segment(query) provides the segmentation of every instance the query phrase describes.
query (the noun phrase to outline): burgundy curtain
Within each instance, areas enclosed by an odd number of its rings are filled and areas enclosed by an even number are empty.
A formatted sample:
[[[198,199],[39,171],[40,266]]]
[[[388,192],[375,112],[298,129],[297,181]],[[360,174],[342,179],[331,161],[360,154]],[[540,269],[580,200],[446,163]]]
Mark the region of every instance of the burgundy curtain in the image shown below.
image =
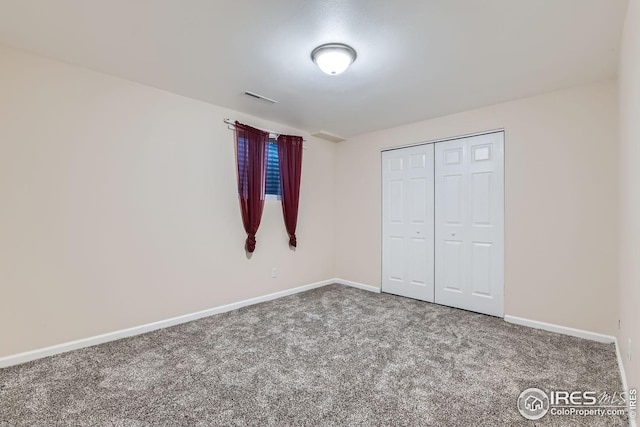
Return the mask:
[[[269,134],[260,130],[242,124],[236,121],[236,154],[238,173],[238,191],[244,228],[247,234],[246,245],[246,250],[251,253],[255,250],[256,242],[255,236],[260,224],[263,211],[265,195],[266,165],[267,157],[266,153]]]
[[[280,135],[277,140],[281,189],[281,198],[284,221],[289,237],[289,244],[293,247],[297,246],[296,232],[298,212],[300,187],[303,146],[303,138],[298,136]]]

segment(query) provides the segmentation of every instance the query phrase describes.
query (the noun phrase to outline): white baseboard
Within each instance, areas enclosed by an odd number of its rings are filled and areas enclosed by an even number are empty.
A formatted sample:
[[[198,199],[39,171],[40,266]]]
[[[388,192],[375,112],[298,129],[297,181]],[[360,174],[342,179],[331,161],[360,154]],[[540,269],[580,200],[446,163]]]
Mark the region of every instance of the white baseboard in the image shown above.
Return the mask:
[[[534,328],[562,334],[586,339],[604,343],[613,343],[616,341],[615,337],[589,331],[553,324],[518,317],[509,315],[505,315],[504,320],[510,323],[526,326]]]
[[[168,319],[116,331],[77,340],[8,356],[0,357],[0,368],[7,367],[66,352],[96,345],[180,324],[222,313],[263,302],[310,290],[335,283],[379,293],[380,289],[376,287],[355,282],[334,278],[253,298]]]
[[[16,365],[41,358],[112,341],[188,322],[213,315],[222,313],[263,302],[272,300],[338,282],[337,278],[318,282],[249,299],[205,310],[147,324],[77,340],[4,357],[0,357],[0,368]]]
[[[373,286],[338,278],[334,278],[237,302],[168,319],[65,343],[8,356],[0,357],[0,368],[7,367],[50,356],[74,350],[104,343],[184,323],[263,302],[268,301],[336,283],[376,293],[381,293],[380,287]],[[505,315],[504,320],[508,322],[521,325],[605,343],[615,343],[616,355],[624,390],[628,390],[626,376],[618,343],[615,337],[592,332],[513,316]],[[630,427],[637,427],[636,420],[630,419]]]
[[[617,338],[615,340],[615,345],[617,361],[619,368],[622,383],[624,392],[629,390],[627,381],[626,374],[623,363],[619,345]],[[629,427],[637,427],[636,420],[629,418]]]
[[[334,278],[332,283],[336,283],[356,288],[376,293],[380,293],[381,289],[378,287],[373,286],[360,283],[346,280],[338,278]]]
[[[578,329],[527,319],[509,315],[505,315],[504,320],[511,323],[535,328],[581,338],[609,344],[614,343],[615,345],[616,356],[623,388],[623,390],[628,392],[628,384],[618,342],[616,337]],[[636,419],[629,419],[629,423],[630,427],[638,427],[636,423]]]
[[[619,368],[620,371],[623,388],[626,392],[628,390],[628,386],[627,382],[626,375],[622,359],[618,342],[616,337],[615,341],[615,345],[617,361]]]

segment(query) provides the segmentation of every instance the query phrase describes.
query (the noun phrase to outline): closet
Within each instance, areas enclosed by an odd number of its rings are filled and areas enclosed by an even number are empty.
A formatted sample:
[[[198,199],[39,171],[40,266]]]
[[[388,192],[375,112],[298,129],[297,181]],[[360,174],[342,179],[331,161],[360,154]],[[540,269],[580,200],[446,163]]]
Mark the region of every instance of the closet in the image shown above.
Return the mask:
[[[504,132],[501,131],[382,151],[382,291],[389,293],[501,317],[504,315]]]

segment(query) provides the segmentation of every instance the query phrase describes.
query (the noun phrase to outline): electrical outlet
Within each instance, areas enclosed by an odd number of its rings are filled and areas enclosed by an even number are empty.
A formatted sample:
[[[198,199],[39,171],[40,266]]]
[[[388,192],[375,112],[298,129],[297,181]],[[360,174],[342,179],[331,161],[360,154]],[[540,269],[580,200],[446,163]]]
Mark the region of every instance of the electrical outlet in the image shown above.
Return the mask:
[[[631,338],[628,338],[628,350],[627,352],[628,360],[631,361],[632,355],[632,342]]]
[[[278,269],[275,267],[272,268],[272,273],[271,277],[273,278],[277,278],[278,276]]]

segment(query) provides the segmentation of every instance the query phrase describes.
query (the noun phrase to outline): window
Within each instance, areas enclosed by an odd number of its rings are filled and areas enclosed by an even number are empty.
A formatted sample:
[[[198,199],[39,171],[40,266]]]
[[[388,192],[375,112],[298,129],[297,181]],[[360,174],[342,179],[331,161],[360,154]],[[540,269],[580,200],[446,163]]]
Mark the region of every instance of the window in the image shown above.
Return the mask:
[[[265,196],[265,200],[280,200],[281,196],[278,148],[275,138],[270,138],[267,144],[267,160],[266,173]],[[245,142],[244,139],[240,138],[238,143],[242,146]],[[242,165],[243,159],[241,156],[238,160]]]
[[[270,138],[267,148],[267,161],[265,199],[268,200],[279,200],[281,195],[279,165],[278,152],[278,147],[275,139]]]

